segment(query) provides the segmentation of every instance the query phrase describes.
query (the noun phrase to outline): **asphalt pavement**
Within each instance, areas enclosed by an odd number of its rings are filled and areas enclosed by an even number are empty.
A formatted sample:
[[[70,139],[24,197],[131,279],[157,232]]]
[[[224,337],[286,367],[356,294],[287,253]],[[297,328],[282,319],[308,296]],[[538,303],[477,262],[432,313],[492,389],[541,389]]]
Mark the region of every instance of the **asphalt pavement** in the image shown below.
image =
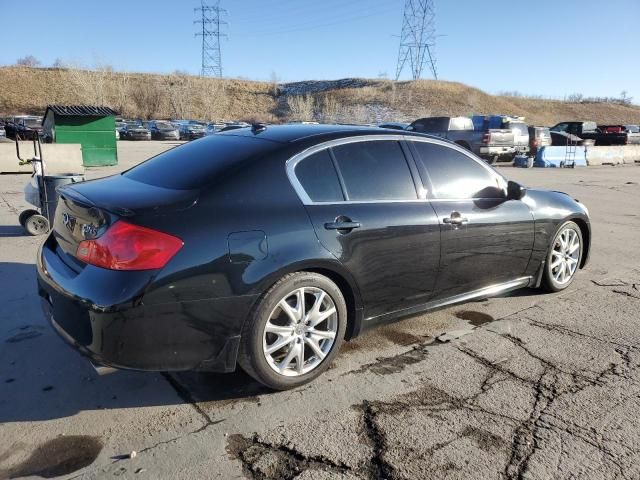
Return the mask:
[[[594,232],[591,262],[568,290],[555,295],[527,289],[504,296],[456,306],[382,327],[346,344],[331,368],[313,383],[292,391],[271,393],[240,372],[232,374],[118,372],[101,377],[54,333],[42,316],[36,291],[34,260],[41,238],[25,236],[16,218],[25,207],[22,190],[28,175],[0,175],[0,472],[0,477],[89,478],[424,479],[640,478],[640,331],[638,327],[640,300],[640,167],[627,166],[566,169],[531,169],[499,168],[502,173],[529,186],[566,191],[590,208]],[[173,145],[169,142],[119,142],[120,166],[90,170],[88,177],[93,178],[118,172]]]

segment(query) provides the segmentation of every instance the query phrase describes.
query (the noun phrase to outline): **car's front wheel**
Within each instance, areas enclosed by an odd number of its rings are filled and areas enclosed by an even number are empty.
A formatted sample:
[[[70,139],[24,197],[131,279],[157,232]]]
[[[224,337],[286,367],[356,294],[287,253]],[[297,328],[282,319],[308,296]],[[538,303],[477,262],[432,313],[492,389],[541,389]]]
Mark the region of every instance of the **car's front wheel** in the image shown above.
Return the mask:
[[[543,287],[547,290],[553,292],[561,291],[566,288],[572,283],[579,268],[583,252],[583,239],[581,231],[578,225],[572,221],[567,221],[558,229],[552,243],[548,253],[543,276]]]
[[[313,272],[299,272],[282,277],[261,299],[243,328],[238,361],[244,370],[255,379],[273,389],[284,390],[304,384],[316,378],[327,369],[338,352],[343,341],[346,328],[347,312],[345,301],[340,289],[327,277]]]

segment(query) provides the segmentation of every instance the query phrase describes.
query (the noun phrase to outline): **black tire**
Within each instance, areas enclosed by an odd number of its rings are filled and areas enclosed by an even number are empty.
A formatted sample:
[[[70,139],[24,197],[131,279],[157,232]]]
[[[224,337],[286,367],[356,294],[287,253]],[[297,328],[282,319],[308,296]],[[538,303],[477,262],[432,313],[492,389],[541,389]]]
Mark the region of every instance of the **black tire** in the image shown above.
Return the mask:
[[[25,223],[24,228],[30,235],[35,236],[44,234],[48,233],[49,229],[49,223],[46,217],[45,217],[37,213],[32,215],[25,219]]]
[[[33,209],[27,209],[29,210],[22,211],[19,215],[19,223],[24,229],[25,227],[26,219],[33,215],[38,215],[39,213],[37,210]]]
[[[543,289],[549,292],[558,292],[567,288],[573,282],[581,264],[583,254],[584,244],[582,233],[578,225],[572,221],[567,221],[560,226],[557,230],[549,247],[544,268],[541,285]],[[552,264],[552,260],[554,248],[563,232],[568,229],[573,230],[576,234],[580,244],[578,251],[577,264],[574,272],[566,282],[560,283],[554,277]]]
[[[242,332],[238,356],[238,362],[244,371],[259,382],[274,390],[285,390],[297,387],[313,380],[323,373],[329,366],[339,351],[345,335],[347,319],[347,307],[342,293],[335,283],[325,276],[310,272],[297,272],[285,276],[269,289],[260,299],[245,323]],[[309,372],[295,376],[286,376],[275,371],[269,364],[263,351],[263,337],[266,323],[279,302],[290,293],[302,287],[310,287],[319,288],[329,295],[335,306],[337,314],[337,331],[330,350],[319,364]]]

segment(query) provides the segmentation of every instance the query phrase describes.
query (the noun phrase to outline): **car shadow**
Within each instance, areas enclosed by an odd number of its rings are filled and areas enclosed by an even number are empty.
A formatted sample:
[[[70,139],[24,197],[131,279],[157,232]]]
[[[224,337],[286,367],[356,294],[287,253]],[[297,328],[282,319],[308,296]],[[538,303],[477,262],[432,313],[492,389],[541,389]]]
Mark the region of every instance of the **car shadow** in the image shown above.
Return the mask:
[[[243,401],[258,401],[257,396],[271,392],[239,370],[229,374],[219,374],[200,372],[160,373],[152,372],[118,371],[100,377],[89,362],[68,345],[56,334],[42,314],[36,288],[36,270],[33,264],[0,262],[0,276],[3,280],[3,287],[0,291],[0,304],[4,307],[0,317],[0,423],[48,420],[69,417],[83,411],[178,405],[193,402],[210,402],[214,409],[218,401],[221,407],[228,402]]]

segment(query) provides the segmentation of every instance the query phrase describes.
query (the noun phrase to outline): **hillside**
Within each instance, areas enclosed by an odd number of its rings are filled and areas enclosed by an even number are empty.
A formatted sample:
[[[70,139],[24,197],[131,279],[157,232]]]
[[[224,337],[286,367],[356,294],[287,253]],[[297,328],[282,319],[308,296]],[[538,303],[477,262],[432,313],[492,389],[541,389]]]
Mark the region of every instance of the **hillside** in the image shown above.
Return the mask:
[[[591,120],[601,123],[640,123],[640,107],[600,103],[575,103],[550,100],[490,95],[478,89],[454,82],[423,80],[412,82],[394,82],[386,80],[348,79],[333,81],[315,81],[280,84],[233,79],[202,78],[180,74],[162,75],[120,73],[107,70],[93,71],[15,67],[1,67],[0,72],[0,115],[24,113],[41,114],[48,103],[73,104],[107,104],[129,117],[196,118],[212,120],[257,120],[271,122],[291,120],[310,120],[369,123],[412,120],[421,116],[501,113],[524,116],[529,123],[551,125],[563,120]]]

